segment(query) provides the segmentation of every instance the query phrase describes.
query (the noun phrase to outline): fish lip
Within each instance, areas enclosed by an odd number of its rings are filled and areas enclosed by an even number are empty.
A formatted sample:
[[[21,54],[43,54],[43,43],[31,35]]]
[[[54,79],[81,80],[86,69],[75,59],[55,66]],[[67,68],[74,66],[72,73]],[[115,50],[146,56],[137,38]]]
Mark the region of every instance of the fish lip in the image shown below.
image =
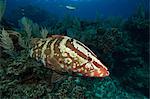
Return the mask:
[[[104,77],[106,77],[110,75],[109,71],[107,71],[102,77],[101,75],[102,79]]]
[[[106,76],[109,76],[110,74],[109,70],[108,72],[107,70]]]

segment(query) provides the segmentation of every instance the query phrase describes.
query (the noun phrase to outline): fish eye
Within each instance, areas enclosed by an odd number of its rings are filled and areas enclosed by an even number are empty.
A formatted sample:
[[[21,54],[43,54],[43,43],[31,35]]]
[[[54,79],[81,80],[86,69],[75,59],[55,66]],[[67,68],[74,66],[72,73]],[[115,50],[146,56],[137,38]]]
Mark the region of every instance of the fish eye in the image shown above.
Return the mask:
[[[73,42],[73,39],[71,37],[70,41]]]
[[[88,61],[92,61],[92,58],[88,57]]]

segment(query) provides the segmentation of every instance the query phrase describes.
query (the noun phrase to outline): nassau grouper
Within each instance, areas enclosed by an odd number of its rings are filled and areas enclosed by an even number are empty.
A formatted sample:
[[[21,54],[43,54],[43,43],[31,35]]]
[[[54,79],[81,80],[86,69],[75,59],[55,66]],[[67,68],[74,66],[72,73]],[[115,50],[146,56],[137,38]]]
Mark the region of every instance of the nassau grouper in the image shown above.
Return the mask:
[[[72,74],[73,73],[78,74],[83,76],[92,77],[104,77],[109,76],[109,72],[107,68],[103,65],[97,57],[89,48],[79,41],[66,36],[58,35],[53,35],[49,37],[44,39],[39,39],[34,42],[34,44],[30,52],[30,56],[38,60],[42,61],[45,67],[49,68],[58,73],[68,73]]]

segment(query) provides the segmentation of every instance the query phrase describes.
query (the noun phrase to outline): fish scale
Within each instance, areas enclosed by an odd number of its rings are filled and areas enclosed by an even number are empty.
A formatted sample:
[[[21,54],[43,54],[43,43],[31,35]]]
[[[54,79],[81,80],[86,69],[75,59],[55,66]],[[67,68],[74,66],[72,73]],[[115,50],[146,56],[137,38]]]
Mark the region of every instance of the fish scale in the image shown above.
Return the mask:
[[[89,48],[79,41],[71,38],[67,36],[56,35],[52,35],[52,36],[45,39],[41,39],[37,42],[34,43],[37,43],[33,45],[35,45],[31,50],[30,56],[37,59],[38,60],[42,60],[43,64],[47,67],[58,72],[67,72],[69,73],[74,72],[78,74],[82,74],[83,76],[96,77],[102,77],[109,76],[109,72],[106,66],[103,65],[97,57]]]

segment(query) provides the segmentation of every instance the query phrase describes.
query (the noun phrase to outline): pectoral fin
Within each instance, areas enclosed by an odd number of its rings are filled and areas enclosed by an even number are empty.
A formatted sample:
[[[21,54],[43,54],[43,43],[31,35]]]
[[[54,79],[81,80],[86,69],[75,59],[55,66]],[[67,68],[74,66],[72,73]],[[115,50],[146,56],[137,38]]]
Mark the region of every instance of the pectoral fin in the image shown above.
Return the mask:
[[[51,79],[51,83],[55,83],[60,81],[66,78],[66,76],[64,75],[59,74],[55,72],[53,72]]]

